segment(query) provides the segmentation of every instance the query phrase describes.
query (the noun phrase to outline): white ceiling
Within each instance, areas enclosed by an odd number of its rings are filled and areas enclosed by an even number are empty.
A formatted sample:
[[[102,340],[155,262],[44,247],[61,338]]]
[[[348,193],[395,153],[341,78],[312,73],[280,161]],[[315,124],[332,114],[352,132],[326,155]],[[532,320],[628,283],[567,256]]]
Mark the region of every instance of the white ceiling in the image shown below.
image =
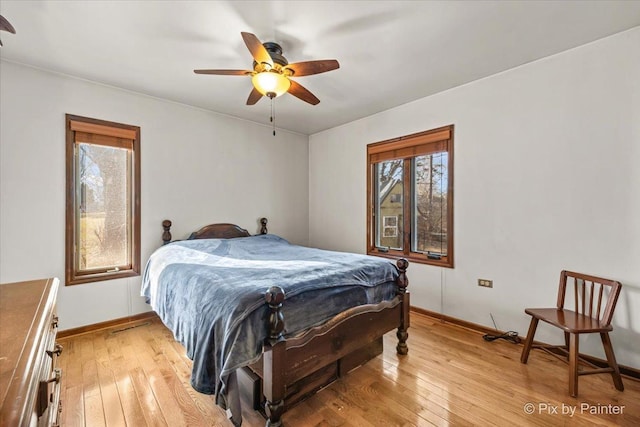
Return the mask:
[[[2,59],[35,66],[269,125],[270,103],[265,97],[253,107],[244,105],[252,85],[249,77],[196,75],[192,69],[207,68],[252,69],[252,59],[240,35],[241,31],[254,33],[260,40],[280,42],[289,63],[317,59],[337,59],[342,67],[332,72],[294,79],[320,98],[321,104],[313,107],[287,94],[275,100],[277,127],[305,134],[311,134],[349,122],[640,25],[640,1],[150,1],[27,1],[1,0],[0,13],[12,23],[18,34],[0,32]]]

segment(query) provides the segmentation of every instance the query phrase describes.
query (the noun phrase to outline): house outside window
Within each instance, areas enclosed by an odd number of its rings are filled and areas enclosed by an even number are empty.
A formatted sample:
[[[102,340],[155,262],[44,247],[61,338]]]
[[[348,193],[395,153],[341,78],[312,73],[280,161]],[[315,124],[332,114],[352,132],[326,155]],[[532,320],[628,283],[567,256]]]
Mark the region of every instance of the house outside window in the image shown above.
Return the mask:
[[[398,258],[404,257],[416,262],[453,268],[453,125],[367,145],[368,169],[367,191],[368,195],[367,242],[368,254]]]
[[[67,114],[66,122],[66,284],[70,285],[139,275],[140,267],[140,127],[81,117]]]

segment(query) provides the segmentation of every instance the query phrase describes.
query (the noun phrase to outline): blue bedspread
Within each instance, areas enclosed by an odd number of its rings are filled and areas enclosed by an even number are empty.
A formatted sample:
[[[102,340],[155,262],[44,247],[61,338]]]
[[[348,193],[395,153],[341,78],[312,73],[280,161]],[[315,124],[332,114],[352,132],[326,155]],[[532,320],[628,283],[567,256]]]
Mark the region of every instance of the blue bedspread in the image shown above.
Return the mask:
[[[268,334],[266,325],[267,307],[264,300],[264,293],[270,286],[279,286],[285,291],[286,299],[283,305],[286,335],[293,335],[327,320],[345,309],[359,305],[379,302],[393,297],[395,280],[398,275],[395,265],[389,260],[363,255],[322,250],[293,245],[276,235],[261,235],[243,238],[190,240],[174,242],[160,248],[151,256],[144,271],[141,293],[181,344],[185,347],[189,358],[193,360],[192,386],[201,393],[216,394],[216,400],[222,407],[228,407],[228,378],[238,368],[257,361],[262,353],[262,345]]]

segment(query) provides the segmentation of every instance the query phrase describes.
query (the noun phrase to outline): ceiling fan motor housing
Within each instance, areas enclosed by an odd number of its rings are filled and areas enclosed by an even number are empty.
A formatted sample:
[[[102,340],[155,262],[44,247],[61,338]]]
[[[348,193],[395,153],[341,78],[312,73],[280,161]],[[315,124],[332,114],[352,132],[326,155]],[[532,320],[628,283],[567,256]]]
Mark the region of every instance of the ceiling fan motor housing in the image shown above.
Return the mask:
[[[287,59],[282,55],[282,47],[278,43],[272,42],[266,42],[262,44],[268,52],[273,62],[281,67],[285,67],[288,63]],[[254,61],[253,64],[254,70],[257,64],[258,65],[256,61]]]

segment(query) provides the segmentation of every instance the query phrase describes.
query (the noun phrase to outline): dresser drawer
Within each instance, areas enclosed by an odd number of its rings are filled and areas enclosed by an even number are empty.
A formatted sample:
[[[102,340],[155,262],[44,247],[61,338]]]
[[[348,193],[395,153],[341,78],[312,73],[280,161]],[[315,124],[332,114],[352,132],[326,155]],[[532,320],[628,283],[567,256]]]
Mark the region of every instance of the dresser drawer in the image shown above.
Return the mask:
[[[54,308],[48,320],[49,330],[43,351],[46,357],[41,357],[42,362],[39,369],[40,373],[38,376],[38,391],[34,411],[38,420],[38,426],[58,426],[58,415],[61,410],[60,401],[61,378],[62,374],[61,369],[57,367],[58,358],[62,352],[62,346],[55,342],[58,326],[58,318]]]
[[[0,322],[3,326],[0,332],[0,395],[2,405],[0,409],[0,427],[29,426],[58,426],[60,403],[60,380],[62,373],[57,366],[57,360],[62,349],[55,341],[58,328],[58,320],[55,309],[57,292],[59,284],[57,279],[40,280],[0,285]]]

